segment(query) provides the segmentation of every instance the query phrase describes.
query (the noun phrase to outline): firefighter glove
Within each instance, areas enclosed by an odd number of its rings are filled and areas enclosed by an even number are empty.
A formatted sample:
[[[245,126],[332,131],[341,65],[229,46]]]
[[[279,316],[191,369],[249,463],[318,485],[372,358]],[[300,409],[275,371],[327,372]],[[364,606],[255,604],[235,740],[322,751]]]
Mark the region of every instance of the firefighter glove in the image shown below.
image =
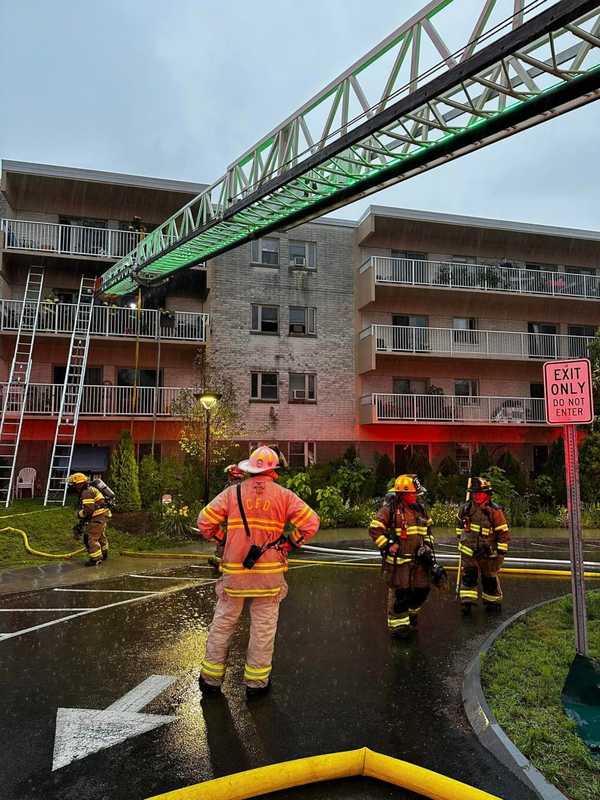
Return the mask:
[[[397,555],[399,551],[400,547],[398,542],[393,539],[390,539],[384,550],[391,555]]]
[[[416,552],[415,556],[417,561],[424,566],[429,566],[433,565],[434,560],[433,555],[431,548],[425,545],[421,545]]]
[[[442,591],[447,591],[449,586],[449,580],[445,568],[436,562],[433,565],[431,571],[431,578],[432,582],[436,588]]]

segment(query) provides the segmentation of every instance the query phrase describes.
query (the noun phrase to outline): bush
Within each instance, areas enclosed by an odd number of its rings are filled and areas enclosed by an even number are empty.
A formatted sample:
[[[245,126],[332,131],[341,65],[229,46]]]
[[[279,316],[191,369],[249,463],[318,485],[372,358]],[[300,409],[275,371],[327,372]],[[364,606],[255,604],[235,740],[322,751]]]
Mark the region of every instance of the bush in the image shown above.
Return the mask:
[[[538,497],[541,504],[545,507],[549,507],[554,503],[553,484],[552,479],[547,475],[542,474],[535,478],[533,485],[534,491]]]
[[[537,511],[532,514],[529,519],[529,525],[533,528],[555,528],[560,526],[560,522],[558,514],[547,511]]]
[[[393,463],[387,454],[380,455],[376,453],[375,460],[374,489],[374,494],[378,496],[383,496],[387,492],[389,484],[394,478],[394,467]]]
[[[453,503],[444,503],[437,501],[439,502],[434,503],[430,510],[430,515],[433,521],[433,526],[440,527],[455,528],[457,523],[457,519],[460,507],[459,504]]]
[[[335,527],[346,511],[340,491],[336,487],[330,486],[316,491],[316,495],[318,504],[318,513],[321,519],[321,524],[323,528]]]
[[[159,470],[159,476],[160,494],[170,494],[178,497],[181,492],[182,468],[182,463],[171,457],[161,459]]]
[[[481,446],[472,456],[472,460],[471,471],[472,475],[477,476],[481,475],[489,469],[493,464],[491,456],[488,450],[485,446]]]
[[[189,507],[176,502],[167,505],[163,505],[160,521],[159,528],[160,533],[172,539],[183,539],[193,537],[189,527],[195,524],[195,518],[190,513]]]
[[[584,504],[582,510],[582,527],[596,529],[600,528],[600,504]]]
[[[159,499],[160,491],[160,485],[159,466],[155,458],[149,455],[142,457],[139,468],[139,484],[142,508],[148,509]]]
[[[111,454],[108,482],[116,496],[114,507],[117,512],[141,511],[141,503],[138,472],[138,466],[136,461],[132,439],[128,431],[123,431],[119,440]]]
[[[335,472],[333,479],[333,484],[339,491],[344,501],[352,504],[356,504],[367,494],[367,485],[373,476],[371,470],[364,466],[357,458],[351,461],[344,461]]]
[[[336,522],[338,527],[359,528],[368,528],[369,525],[377,509],[375,501],[366,501],[366,502],[345,508]]]
[[[587,502],[597,503],[600,499],[600,432],[593,432],[587,436],[581,447],[580,454],[581,495],[583,500]]]
[[[281,484],[294,492],[306,502],[309,501],[313,493],[311,482],[311,478],[308,472],[298,472],[292,475],[284,476],[280,479]]]

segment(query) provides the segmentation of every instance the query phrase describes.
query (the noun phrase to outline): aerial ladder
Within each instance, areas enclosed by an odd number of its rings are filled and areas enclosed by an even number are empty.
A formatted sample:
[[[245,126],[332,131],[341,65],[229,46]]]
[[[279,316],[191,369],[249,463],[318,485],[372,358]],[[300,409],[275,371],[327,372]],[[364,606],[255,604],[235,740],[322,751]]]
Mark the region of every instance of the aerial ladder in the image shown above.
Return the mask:
[[[2,413],[0,421],[0,501],[8,506],[12,497],[15,469],[28,391],[32,362],[32,357],[37,329],[44,278],[43,268],[32,267],[28,273],[18,327],[14,354],[2,404]]]
[[[74,323],[59,410],[57,425],[54,440],[45,495],[44,504],[57,504],[64,505],[67,489],[67,480],[70,470],[76,436],[89,349],[91,326],[94,304],[94,295],[95,279],[82,277],[79,291]]]

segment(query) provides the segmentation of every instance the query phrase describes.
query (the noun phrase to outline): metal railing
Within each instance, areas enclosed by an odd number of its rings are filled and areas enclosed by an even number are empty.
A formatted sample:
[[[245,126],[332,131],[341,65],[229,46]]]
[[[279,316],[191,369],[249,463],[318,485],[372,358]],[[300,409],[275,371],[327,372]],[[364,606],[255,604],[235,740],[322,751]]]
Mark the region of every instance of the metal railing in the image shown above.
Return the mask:
[[[92,313],[91,336],[120,337],[133,337],[201,342],[206,342],[209,319],[209,315],[204,313],[171,311],[165,312],[153,309],[134,309],[111,306],[94,306]],[[37,333],[71,334],[73,328],[77,305],[64,303],[42,302],[40,306]],[[0,302],[0,331],[10,331],[17,330],[23,301],[3,299]]]
[[[443,422],[458,423],[521,424],[545,424],[544,399],[523,397],[438,395],[374,393],[361,398],[361,405],[372,405],[375,410],[375,421]]]
[[[186,387],[143,387],[92,385],[87,385],[83,387],[80,415],[108,417],[129,416],[150,416],[173,417],[177,416],[176,400],[192,390]],[[63,388],[62,384],[29,383],[25,403],[25,415],[58,416]],[[14,408],[8,408],[7,412],[18,412],[20,403],[15,395]],[[6,383],[1,383],[0,392],[3,398],[6,388]]]
[[[375,281],[379,284],[435,287],[562,297],[574,297],[586,299],[600,299],[600,275],[574,274],[564,272],[521,268],[504,265],[490,265],[372,256],[362,264],[360,273],[373,266]]]
[[[122,257],[135,247],[143,236],[140,232],[105,228],[101,228],[55,223],[3,218],[0,222],[0,229],[4,234],[4,248],[10,250],[27,250],[49,252],[67,255],[90,256],[103,259],[117,259]]]
[[[370,335],[374,338],[376,353],[412,353],[419,354],[436,353],[453,356],[463,356],[476,355],[510,359],[546,359],[578,357],[586,357],[589,345],[594,341],[594,337],[504,331],[398,326],[375,324],[361,332],[361,340]]]

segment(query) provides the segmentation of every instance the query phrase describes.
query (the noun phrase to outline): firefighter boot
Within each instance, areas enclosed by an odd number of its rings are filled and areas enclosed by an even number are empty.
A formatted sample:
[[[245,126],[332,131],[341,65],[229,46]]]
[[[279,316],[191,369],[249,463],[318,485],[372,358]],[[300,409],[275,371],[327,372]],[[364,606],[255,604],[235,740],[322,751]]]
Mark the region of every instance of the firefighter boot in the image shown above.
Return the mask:
[[[204,680],[201,674],[198,679],[199,687],[203,698],[220,696],[222,694],[220,686],[210,684]]]
[[[109,553],[108,548],[103,548],[102,551],[102,561],[106,561],[108,559]]]
[[[272,682],[270,676],[266,686],[254,687],[246,686],[246,695],[247,699],[255,699],[259,697],[263,696],[269,692],[271,688]]]
[[[88,559],[84,564],[85,567],[98,567],[102,566],[102,561],[101,559],[97,560],[92,559]]]
[[[472,603],[468,602],[465,602],[461,603],[461,614],[465,617],[470,616],[472,607]]]

